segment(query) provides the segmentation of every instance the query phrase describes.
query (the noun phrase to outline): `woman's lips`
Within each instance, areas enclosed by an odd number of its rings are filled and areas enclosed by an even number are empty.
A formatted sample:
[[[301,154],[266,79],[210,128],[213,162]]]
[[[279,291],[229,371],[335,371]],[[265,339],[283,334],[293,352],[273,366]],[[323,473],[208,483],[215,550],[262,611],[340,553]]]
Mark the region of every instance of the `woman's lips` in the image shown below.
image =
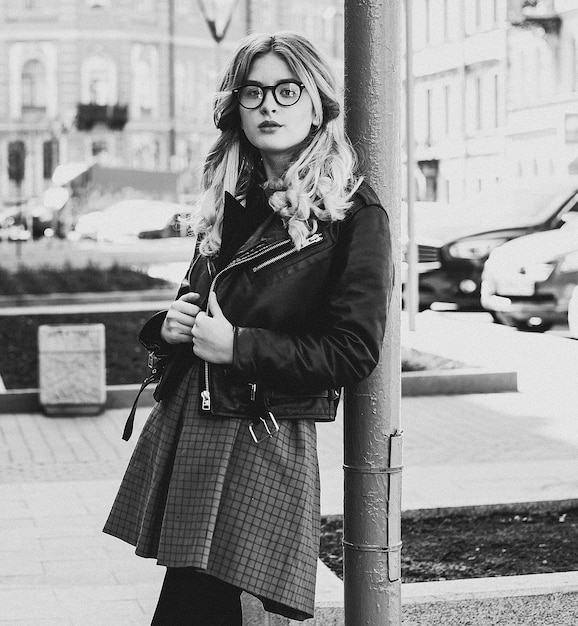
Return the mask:
[[[259,124],[258,128],[264,130],[269,130],[279,128],[282,126],[276,122],[272,121],[265,121],[260,124]]]

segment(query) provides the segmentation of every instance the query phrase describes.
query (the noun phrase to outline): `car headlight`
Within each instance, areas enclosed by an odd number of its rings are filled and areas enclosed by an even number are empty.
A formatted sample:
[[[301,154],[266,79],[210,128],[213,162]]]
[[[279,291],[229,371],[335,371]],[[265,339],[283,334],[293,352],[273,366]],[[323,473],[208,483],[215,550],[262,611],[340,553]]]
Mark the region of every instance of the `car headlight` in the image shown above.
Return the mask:
[[[563,259],[562,263],[560,265],[560,272],[578,272],[578,251],[566,255]]]
[[[556,267],[554,263],[536,263],[522,267],[520,273],[533,282],[542,282],[548,279]]]
[[[493,249],[506,242],[509,238],[480,238],[476,239],[466,239],[458,241],[451,245],[448,250],[449,254],[455,258],[481,260],[488,256]]]

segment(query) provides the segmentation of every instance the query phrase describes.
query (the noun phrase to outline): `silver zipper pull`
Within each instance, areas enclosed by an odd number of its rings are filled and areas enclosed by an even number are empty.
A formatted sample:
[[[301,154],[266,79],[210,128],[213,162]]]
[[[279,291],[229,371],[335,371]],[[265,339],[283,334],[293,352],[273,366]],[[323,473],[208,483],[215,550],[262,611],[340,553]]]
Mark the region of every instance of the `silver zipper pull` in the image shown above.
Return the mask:
[[[201,409],[204,411],[210,411],[211,407],[211,402],[210,393],[208,389],[206,389],[201,392]]]
[[[302,247],[306,247],[312,244],[317,243],[323,240],[323,235],[320,233],[316,233],[312,235],[304,242],[304,243]]]

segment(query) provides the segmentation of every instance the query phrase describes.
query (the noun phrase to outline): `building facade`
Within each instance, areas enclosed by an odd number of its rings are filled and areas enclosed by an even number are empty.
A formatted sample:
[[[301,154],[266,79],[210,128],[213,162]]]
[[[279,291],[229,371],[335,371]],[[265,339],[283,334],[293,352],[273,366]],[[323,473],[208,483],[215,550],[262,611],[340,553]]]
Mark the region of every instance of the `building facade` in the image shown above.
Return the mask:
[[[506,180],[527,180],[538,177],[561,177],[578,173],[578,4],[573,0],[416,0],[414,25],[415,125],[418,194],[419,199],[459,202]]]
[[[419,199],[460,202],[465,196],[495,183],[502,175],[500,160],[504,150],[504,136],[506,121],[505,101],[507,61],[507,14],[505,0],[418,0],[415,5],[414,24],[415,129],[418,190]]]
[[[286,4],[281,0],[249,0],[212,2],[209,7],[218,8],[215,16],[207,15],[217,34],[222,34],[229,5],[234,8],[226,35],[217,45],[197,0],[0,0],[0,198],[5,206],[41,195],[50,184],[56,164],[81,162],[148,170],[187,172],[191,190],[198,185],[203,156],[214,137],[211,113],[212,99],[221,63],[247,31],[275,31],[280,25],[310,35],[328,55],[341,59],[343,11],[334,7],[334,0],[322,0],[313,6],[303,0]]]

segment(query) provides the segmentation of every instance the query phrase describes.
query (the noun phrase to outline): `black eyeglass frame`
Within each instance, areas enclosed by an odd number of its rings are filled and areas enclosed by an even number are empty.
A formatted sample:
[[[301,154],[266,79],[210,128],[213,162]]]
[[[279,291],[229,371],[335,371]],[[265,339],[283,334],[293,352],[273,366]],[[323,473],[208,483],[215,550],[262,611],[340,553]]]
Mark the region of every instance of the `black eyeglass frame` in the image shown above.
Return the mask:
[[[283,80],[276,84],[267,86],[251,83],[246,84],[232,90],[232,92],[236,95],[238,103],[244,108],[250,110],[254,110],[260,107],[265,100],[266,92],[270,90],[276,103],[280,106],[287,107],[294,106],[300,99],[305,88],[305,84],[290,80]],[[299,89],[299,94],[295,102],[288,104],[281,103],[277,98],[276,89],[282,85],[286,85],[287,84],[296,85]],[[246,106],[241,102],[240,91],[246,87],[255,87],[262,91],[262,96],[257,105],[253,107]]]

